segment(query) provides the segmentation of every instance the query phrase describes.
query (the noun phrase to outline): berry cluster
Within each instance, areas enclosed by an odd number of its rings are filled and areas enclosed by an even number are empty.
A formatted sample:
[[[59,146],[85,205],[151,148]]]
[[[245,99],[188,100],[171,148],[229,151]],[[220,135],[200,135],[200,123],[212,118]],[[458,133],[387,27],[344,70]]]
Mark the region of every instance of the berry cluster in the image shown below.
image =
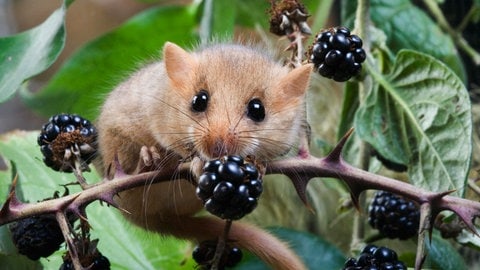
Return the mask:
[[[338,27],[334,28],[330,28],[316,35],[314,43],[310,50],[310,60],[314,65],[315,70],[321,75],[325,77],[330,78],[336,81],[343,82],[349,80],[350,78],[359,74],[361,70],[361,63],[365,61],[366,57],[366,53],[362,47],[363,43],[361,39],[357,35],[351,34],[349,29],[345,27]]]
[[[88,164],[92,159],[96,151],[95,146],[97,131],[95,127],[87,120],[75,114],[59,114],[51,117],[47,123],[43,125],[40,135],[38,137],[37,142],[44,157],[43,160],[46,165],[57,171],[72,172],[74,167],[72,161],[75,157],[75,152],[79,153],[82,164]]]
[[[215,215],[223,219],[237,220],[256,209],[258,198],[263,191],[263,187],[259,172],[253,164],[245,162],[243,158],[239,156],[233,155],[218,159],[208,161],[203,168],[204,172],[199,178],[196,194],[204,203],[206,210]]]
[[[211,263],[214,257],[216,251],[217,243],[216,241],[204,241],[195,247],[192,253],[193,259],[198,263],[201,268],[199,269],[211,269]],[[233,267],[238,264],[241,260],[243,255],[241,250],[236,247],[233,247],[227,244],[221,257],[219,262],[218,269],[221,270],[226,268],[224,267]]]
[[[410,238],[416,235],[419,226],[420,212],[417,205],[413,202],[405,199],[397,195],[384,191],[378,191],[375,195],[369,207],[369,214],[368,223],[374,228],[378,229],[380,233],[391,239],[397,238],[403,240]]]
[[[345,262],[343,270],[383,270],[407,270],[407,268],[403,262],[399,261],[396,252],[388,248],[384,247],[378,247],[374,245],[367,245],[361,252],[358,259],[350,258]]]
[[[60,246],[64,241],[64,237],[56,219],[52,216],[35,216],[17,221],[11,224],[9,228],[12,234],[12,239],[14,244],[17,248],[19,253],[24,255],[33,260],[37,260],[41,257],[48,257],[60,248]]]

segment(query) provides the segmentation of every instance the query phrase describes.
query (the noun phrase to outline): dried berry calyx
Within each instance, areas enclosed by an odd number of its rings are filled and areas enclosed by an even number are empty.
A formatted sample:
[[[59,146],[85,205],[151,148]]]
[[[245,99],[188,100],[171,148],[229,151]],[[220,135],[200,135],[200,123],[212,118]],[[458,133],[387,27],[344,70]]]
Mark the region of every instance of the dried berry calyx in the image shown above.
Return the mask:
[[[217,245],[217,241],[203,241],[196,246],[192,252],[192,256],[199,266],[199,269],[210,269],[216,251]],[[224,249],[223,253],[221,257],[218,265],[218,269],[224,269],[227,267],[233,267],[237,265],[241,260],[243,256],[242,251],[238,248],[231,245],[227,243]]]
[[[239,156],[233,155],[209,161],[204,165],[204,173],[199,177],[196,191],[197,197],[203,201],[207,211],[224,219],[236,220],[241,218],[255,209],[257,205],[257,201],[263,190],[263,186],[260,174],[255,166],[251,163],[245,162],[243,158]]]
[[[93,158],[96,152],[96,144],[97,130],[89,121],[76,114],[59,114],[51,117],[47,123],[43,125],[40,135],[38,137],[37,142],[44,157],[43,160],[46,165],[57,171],[72,172],[75,167],[76,158],[81,170],[88,170],[88,165]]]
[[[306,21],[309,16],[308,12],[304,5],[300,1],[296,0],[282,0],[278,1],[274,0],[271,0],[271,9],[268,11],[270,16],[269,22],[270,26],[270,32],[277,35],[281,36],[288,35],[295,31],[293,25],[296,24],[298,25],[300,31],[305,34],[310,34],[311,30],[307,24]]]
[[[400,270],[406,270],[407,268],[403,262],[398,260],[397,252],[386,247],[378,247],[374,245],[367,245],[361,252],[358,258],[350,258],[346,261],[342,270],[368,270],[377,269]]]
[[[397,238],[403,240],[408,239],[416,235],[419,227],[420,215],[419,207],[412,201],[410,201],[400,196],[384,191],[377,191],[369,207],[369,214],[368,223],[374,228],[379,230],[379,232],[389,238],[393,239]]]
[[[361,70],[361,63],[365,61],[366,57],[366,53],[362,47],[363,43],[360,37],[351,33],[349,29],[345,27],[336,27],[334,28],[330,28],[317,34],[313,45],[309,51],[309,61],[314,64],[314,69],[321,75],[325,77],[330,78],[336,81],[343,82],[349,80],[350,78],[359,74]]]

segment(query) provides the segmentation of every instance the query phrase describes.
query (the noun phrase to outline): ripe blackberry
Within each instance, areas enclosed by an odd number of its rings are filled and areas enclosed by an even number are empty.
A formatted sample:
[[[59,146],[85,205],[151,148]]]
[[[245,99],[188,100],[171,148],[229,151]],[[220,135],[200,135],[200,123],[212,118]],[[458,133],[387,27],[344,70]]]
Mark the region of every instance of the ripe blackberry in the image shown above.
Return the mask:
[[[341,82],[346,81],[352,77],[358,75],[361,70],[361,63],[365,61],[366,57],[366,54],[362,47],[363,43],[361,39],[357,35],[351,34],[349,29],[345,27],[338,27],[334,28],[330,28],[316,35],[314,45],[310,48],[309,59],[314,65],[315,70],[322,76]]]
[[[245,162],[243,158],[239,156],[233,155],[231,156],[226,156],[221,159],[212,160],[207,162],[204,167],[204,173],[199,177],[198,184],[196,191],[197,196],[203,201],[206,209],[211,213],[224,219],[229,219],[236,220],[253,211],[257,205],[257,201],[263,190],[262,181],[257,169],[253,164]]]
[[[60,248],[60,246],[64,241],[64,237],[56,219],[52,216],[47,215],[43,216],[36,216],[20,220],[13,223],[9,226],[9,228],[12,234],[12,239],[14,244],[17,248],[19,253],[25,255],[32,260],[37,260],[41,257],[47,257]]]
[[[396,252],[388,248],[384,247],[378,247],[374,245],[367,245],[361,252],[358,258],[350,258],[346,261],[342,270],[382,270],[406,270],[407,268],[403,262],[399,261]]]
[[[410,238],[416,235],[419,226],[420,214],[418,207],[414,202],[407,200],[400,196],[384,191],[378,191],[375,195],[369,207],[369,217],[368,222],[373,228],[378,229],[380,233],[391,239],[397,238],[403,240]]]
[[[195,247],[192,253],[192,257],[198,264],[201,268],[199,269],[210,269],[212,261],[214,257],[217,245],[217,241],[204,241]],[[227,244],[221,257],[219,262],[218,269],[225,269],[225,267],[233,267],[238,264],[241,260],[243,255],[242,251],[238,248]]]
[[[43,160],[46,165],[57,171],[72,172],[75,167],[74,160],[76,157],[75,153],[78,153],[81,160],[79,161],[82,166],[81,170],[88,170],[87,166],[91,161],[96,152],[96,144],[97,130],[89,121],[75,114],[60,114],[50,117],[48,123],[43,125],[41,132],[37,139],[37,142],[44,157]]]

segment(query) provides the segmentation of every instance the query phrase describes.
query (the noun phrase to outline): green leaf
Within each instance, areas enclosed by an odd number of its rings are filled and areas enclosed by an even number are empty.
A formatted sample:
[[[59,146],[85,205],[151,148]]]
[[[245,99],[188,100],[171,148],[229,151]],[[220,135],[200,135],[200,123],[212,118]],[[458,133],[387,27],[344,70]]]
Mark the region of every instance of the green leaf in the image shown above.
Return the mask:
[[[341,116],[340,117],[340,121],[337,134],[338,138],[337,139],[341,138],[353,127],[354,117],[359,105],[359,98],[358,94],[359,90],[359,84],[355,83],[347,82],[345,85]]]
[[[439,61],[427,55],[413,51],[402,50],[398,54],[391,73],[387,75],[382,75],[366,64],[368,70],[377,84],[370,89],[365,100],[361,105],[356,115],[355,123],[356,129],[360,137],[370,143],[382,156],[394,162],[409,165],[409,177],[411,182],[417,186],[433,191],[457,190],[456,195],[463,196],[465,183],[469,169],[472,146],[471,142],[472,126],[469,95],[459,78],[447,67]]]
[[[371,18],[376,27],[384,31],[387,37],[387,46],[396,53],[402,49],[408,49],[417,50],[431,55],[445,63],[465,82],[466,77],[464,68],[457,50],[451,37],[444,33],[436,23],[423,11],[412,4],[412,1],[406,0],[370,0],[370,10]],[[355,10],[358,1],[342,1],[342,20],[344,24],[353,24],[353,20],[355,15]]]
[[[293,249],[304,261],[308,269],[319,269],[319,265],[323,269],[341,269],[344,265],[346,258],[338,248],[315,235],[308,233],[296,231],[284,228],[272,228],[270,231],[279,238],[289,243],[289,244]],[[269,268],[257,258],[251,255],[247,255],[246,258],[234,269],[241,270],[268,270]]]
[[[113,269],[176,269],[193,269],[194,264],[193,260],[189,260],[182,264],[191,254],[191,244],[171,237],[163,237],[157,234],[149,233],[134,227],[126,222],[125,218],[120,213],[120,211],[111,207],[101,206],[97,203],[93,203],[87,209],[88,218],[92,229],[92,238],[99,238],[98,248],[110,261]]]
[[[10,98],[25,80],[47,69],[57,58],[64,46],[65,42],[65,26],[64,24],[66,9],[69,2],[64,2],[61,8],[57,9],[46,21],[34,28],[16,35],[0,38],[0,103],[5,101]]]
[[[191,45],[196,39],[195,29],[196,25],[196,14],[198,6],[193,4],[189,6],[162,6],[149,9],[136,16],[115,30],[87,44],[70,58],[62,67],[60,71],[51,79],[48,85],[37,94],[32,94],[25,91],[21,92],[26,103],[41,114],[48,116],[62,112],[69,113],[77,113],[90,120],[95,119],[103,97],[118,83],[141,63],[154,60],[159,58],[161,49],[166,41],[171,41],[183,46],[187,44]]]
[[[22,255],[0,255],[0,264],[3,270],[4,269],[26,270],[40,270],[44,269],[39,261],[33,261]]]
[[[18,190],[17,194],[19,198],[25,201],[34,202],[48,198],[53,196],[55,190],[59,190],[62,194],[64,189],[60,186],[75,181],[73,174],[55,172],[43,164],[43,157],[37,144],[37,137],[41,132],[12,131],[8,133],[0,135],[0,154],[6,160],[14,163],[16,167],[18,176],[17,186]],[[97,174],[93,173],[85,173],[86,181],[94,182],[98,180]],[[1,179],[0,186],[9,186],[12,181],[11,177]],[[8,194],[1,194],[2,198]],[[74,191],[73,187],[69,190]]]
[[[424,267],[428,268],[429,264],[432,269],[453,270],[467,270],[468,268],[465,263],[465,261],[455,248],[453,247],[451,243],[444,239],[436,232],[432,237],[431,242],[427,240],[426,245],[427,258]]]
[[[203,11],[201,21],[201,37],[203,42],[220,38],[220,40],[231,40],[233,36],[235,20],[236,16],[236,10],[235,6],[230,1],[216,0],[207,0],[203,2]]]
[[[94,202],[87,207],[87,215],[92,228],[92,239],[99,238],[98,248],[101,253],[109,258],[113,269],[193,269],[193,261],[189,260],[183,262],[189,254],[190,244],[183,241],[151,234],[136,229],[123,218],[117,209]],[[55,172],[43,164],[42,157],[36,142],[37,132],[21,132],[17,131],[0,136],[0,154],[4,159],[17,164],[18,176],[17,192],[23,195],[24,199],[33,202],[52,196],[55,190],[64,191],[59,185],[75,181],[74,174]],[[5,226],[0,226],[0,254],[5,254],[18,258],[18,266],[23,265],[24,256],[18,256],[12,245],[10,235]],[[66,251],[62,249],[46,259],[39,260],[46,269],[57,269],[62,261],[61,255]],[[85,174],[88,183],[95,183],[100,177],[93,172]],[[11,185],[11,177],[4,178],[0,178],[2,187]],[[71,193],[78,192],[79,188],[69,187]],[[25,263],[25,267],[14,269],[34,269]],[[5,201],[6,195],[2,193],[0,203]]]

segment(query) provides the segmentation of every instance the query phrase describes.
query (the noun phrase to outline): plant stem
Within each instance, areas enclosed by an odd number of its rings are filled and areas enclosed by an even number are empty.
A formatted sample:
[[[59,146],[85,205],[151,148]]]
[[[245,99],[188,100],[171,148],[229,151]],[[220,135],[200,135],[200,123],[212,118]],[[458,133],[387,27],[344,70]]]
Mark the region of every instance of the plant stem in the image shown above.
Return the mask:
[[[461,34],[461,33],[452,28],[446,19],[441,10],[438,6],[437,2],[434,0],[423,0],[424,3],[433,16],[436,20],[439,26],[450,35],[452,39],[459,48],[463,50],[466,54],[470,56],[472,60],[476,65],[480,65],[480,54],[472,47],[468,43]]]
[[[210,38],[212,33],[213,8],[213,0],[205,0],[204,3],[204,7],[202,16],[200,24],[200,28],[199,33],[201,44],[206,44]]]
[[[70,235],[71,229],[68,221],[64,212],[60,211],[56,213],[56,218],[61,230],[69,251],[71,260],[73,264],[75,270],[82,270],[83,268],[80,262],[77,249]]]
[[[474,4],[473,3],[468,12],[457,27],[456,28],[455,30],[458,32],[463,32],[467,26],[470,22],[477,11],[478,7]]]
[[[362,38],[363,42],[364,51],[368,52],[370,51],[371,43],[368,32],[369,25],[371,24],[370,17],[369,7],[370,7],[370,0],[358,0],[355,15],[354,27],[353,32],[355,32],[358,36]]]
[[[427,237],[427,233],[431,232],[431,227],[432,211],[430,203],[423,203],[420,207],[420,220],[417,247],[415,263],[415,270],[420,270],[426,256],[425,251],[425,241]]]
[[[367,34],[367,28],[370,22],[369,17],[370,17],[369,10],[369,0],[358,0],[357,4],[355,22],[354,30],[364,41],[365,50],[369,52],[370,42]],[[350,251],[359,250],[361,245],[363,243],[365,235],[365,225],[362,211],[356,211],[353,222],[352,237],[350,247]],[[362,169],[368,171],[369,166],[370,154],[369,156],[370,151],[369,146],[365,141],[361,141],[358,156],[357,165]],[[364,102],[366,94],[365,80],[359,83],[359,101],[361,105]],[[365,193],[361,193],[358,199],[358,205],[361,207],[366,204],[366,197]]]
[[[214,257],[212,260],[212,265],[211,270],[215,270],[219,269],[219,264],[221,260],[221,258],[225,250],[226,242],[227,241],[229,232],[232,224],[232,220],[228,219],[226,221],[223,234],[219,236],[219,237],[215,252]]]
[[[468,186],[478,195],[480,195],[480,187],[477,185],[475,180],[469,179],[468,180]]]
[[[327,21],[330,16],[332,5],[334,1],[332,0],[322,0],[324,1],[319,1],[319,4],[313,16],[313,18],[314,18],[311,29],[314,31],[311,33],[319,32],[319,30],[326,26]],[[312,35],[313,38],[316,35]]]

